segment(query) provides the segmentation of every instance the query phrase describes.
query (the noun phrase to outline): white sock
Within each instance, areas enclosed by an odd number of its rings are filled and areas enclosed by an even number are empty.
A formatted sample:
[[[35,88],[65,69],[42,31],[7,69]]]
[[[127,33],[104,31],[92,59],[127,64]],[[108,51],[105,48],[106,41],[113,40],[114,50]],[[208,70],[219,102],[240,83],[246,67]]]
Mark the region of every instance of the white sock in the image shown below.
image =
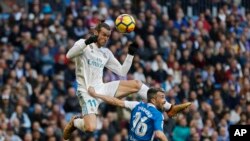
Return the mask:
[[[74,119],[74,126],[84,132],[84,119],[82,118],[76,118],[78,119]]]
[[[138,92],[138,93],[143,99],[147,100],[147,92],[149,89],[149,87],[144,84],[142,84],[141,88]],[[167,111],[170,109],[172,104],[170,104],[170,103],[166,101],[166,104],[165,102],[164,107],[166,110]]]
[[[149,89],[149,87],[144,84],[143,83],[140,89],[137,93],[144,99],[147,100],[147,93]]]
[[[171,108],[172,104],[170,104],[167,100],[166,103],[165,102],[164,107],[166,110],[167,111]]]

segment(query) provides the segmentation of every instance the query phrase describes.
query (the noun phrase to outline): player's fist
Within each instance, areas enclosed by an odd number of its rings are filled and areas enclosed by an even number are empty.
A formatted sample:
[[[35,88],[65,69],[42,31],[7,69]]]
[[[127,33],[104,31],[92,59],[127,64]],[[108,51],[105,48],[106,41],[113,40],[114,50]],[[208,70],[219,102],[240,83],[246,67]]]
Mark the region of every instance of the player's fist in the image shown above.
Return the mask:
[[[92,35],[87,39],[85,40],[85,44],[88,45],[92,43],[97,42],[97,40],[98,36],[96,35]]]
[[[135,42],[133,42],[129,45],[128,54],[133,55],[135,55],[137,52],[138,48],[138,44]]]
[[[95,94],[95,89],[94,88],[90,86],[88,89],[88,93],[92,96],[95,97],[96,93]]]

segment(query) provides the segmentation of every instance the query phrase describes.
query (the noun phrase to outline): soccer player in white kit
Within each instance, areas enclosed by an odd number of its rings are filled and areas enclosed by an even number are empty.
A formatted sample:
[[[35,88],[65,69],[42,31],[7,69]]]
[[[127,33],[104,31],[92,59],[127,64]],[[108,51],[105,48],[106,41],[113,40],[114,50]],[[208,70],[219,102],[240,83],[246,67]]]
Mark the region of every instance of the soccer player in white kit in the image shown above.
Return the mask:
[[[83,131],[93,132],[96,128],[96,116],[98,107],[101,101],[95,98],[91,97],[88,93],[88,87],[92,86],[97,93],[110,94],[108,95],[114,97],[121,98],[133,93],[138,93],[142,98],[147,99],[147,92],[149,88],[144,84],[137,80],[126,80],[114,81],[107,83],[103,83],[103,73],[104,67],[108,68],[113,72],[121,76],[126,76],[132,64],[133,56],[136,52],[136,48],[134,44],[130,45],[127,57],[126,58],[122,65],[120,63],[114,56],[108,48],[104,48],[104,46],[107,42],[111,34],[111,29],[106,23],[102,22],[95,27],[94,34],[87,39],[81,39],[75,42],[72,48],[67,52],[66,57],[74,61],[76,66],[76,78],[78,86],[76,94],[79,100],[81,106],[83,118],[78,118],[74,115],[64,129],[63,135],[65,140],[69,139],[72,132],[77,128]],[[172,117],[192,104],[188,102],[183,104],[177,105],[172,105],[166,101],[165,106],[168,116]]]

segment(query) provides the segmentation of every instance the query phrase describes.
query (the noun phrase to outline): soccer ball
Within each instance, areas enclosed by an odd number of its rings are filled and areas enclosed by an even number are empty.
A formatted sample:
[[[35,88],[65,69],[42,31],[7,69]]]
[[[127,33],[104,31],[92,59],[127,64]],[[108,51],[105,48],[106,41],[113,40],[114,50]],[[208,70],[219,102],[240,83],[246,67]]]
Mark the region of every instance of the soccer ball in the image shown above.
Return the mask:
[[[123,15],[119,15],[116,19],[115,22],[116,28],[119,32],[124,33],[128,33],[132,32],[135,28],[135,21],[133,17],[131,15],[127,14],[121,14]]]

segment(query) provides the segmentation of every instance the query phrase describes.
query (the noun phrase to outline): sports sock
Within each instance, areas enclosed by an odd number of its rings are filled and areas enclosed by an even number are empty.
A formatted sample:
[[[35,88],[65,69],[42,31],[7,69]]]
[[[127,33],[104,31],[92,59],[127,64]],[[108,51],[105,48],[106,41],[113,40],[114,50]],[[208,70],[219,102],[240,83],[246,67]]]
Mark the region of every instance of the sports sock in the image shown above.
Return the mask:
[[[138,94],[144,99],[147,100],[147,92],[149,89],[149,87],[144,84],[143,83],[139,91],[138,90]],[[165,102],[164,107],[166,110],[167,111],[170,109],[172,104],[170,104],[167,100],[166,103]]]
[[[138,90],[138,94],[144,99],[147,100],[147,92],[149,89],[149,87],[144,84],[143,83],[139,91]]]
[[[170,104],[167,100],[166,103],[165,102],[164,107],[166,110],[167,111],[171,108],[172,104]]]
[[[73,123],[74,121],[74,126],[84,132],[84,119],[82,118],[78,118],[74,119]]]

